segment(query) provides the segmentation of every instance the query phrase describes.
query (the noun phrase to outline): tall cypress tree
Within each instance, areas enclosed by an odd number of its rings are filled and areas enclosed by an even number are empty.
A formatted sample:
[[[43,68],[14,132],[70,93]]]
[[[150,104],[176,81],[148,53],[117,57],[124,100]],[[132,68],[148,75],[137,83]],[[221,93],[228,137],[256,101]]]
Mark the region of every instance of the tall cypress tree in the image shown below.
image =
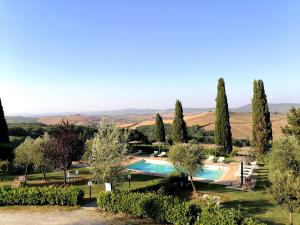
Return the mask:
[[[216,100],[216,108],[215,135],[215,143],[224,147],[224,150],[229,154],[232,150],[232,136],[230,122],[230,117],[228,107],[227,97],[225,87],[225,83],[223,78],[218,79],[218,92]]]
[[[259,111],[258,113],[258,107],[257,98],[258,100],[257,80],[254,80],[253,85],[253,91],[252,108],[252,133],[254,142],[256,142],[257,137],[257,133],[258,129],[257,130],[258,120]]]
[[[9,141],[8,128],[4,114],[3,108],[2,106],[1,97],[0,100],[0,143],[8,143]]]
[[[155,122],[156,128],[156,141],[159,142],[165,142],[165,130],[163,121],[161,116],[157,112],[156,117],[156,124]]]
[[[269,151],[271,147],[270,142],[273,138],[272,133],[272,127],[267,97],[265,93],[264,84],[262,80],[257,80],[259,81],[254,81],[254,90],[252,102],[253,122],[253,140],[255,147],[256,153],[259,154],[264,154]]]
[[[182,106],[181,102],[178,100],[176,101],[175,110],[175,119],[173,120],[172,135],[173,142],[186,142],[187,140],[187,135],[188,137],[186,124],[184,118]]]

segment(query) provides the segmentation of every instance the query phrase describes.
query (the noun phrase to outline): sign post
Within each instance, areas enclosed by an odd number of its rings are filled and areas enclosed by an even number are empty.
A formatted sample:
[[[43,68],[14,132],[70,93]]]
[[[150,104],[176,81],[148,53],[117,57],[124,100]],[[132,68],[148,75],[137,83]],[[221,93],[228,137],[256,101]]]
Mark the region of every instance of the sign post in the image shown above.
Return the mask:
[[[241,177],[241,187],[243,187],[244,181],[244,176],[243,171],[244,173],[243,166],[243,161],[241,161],[241,175],[240,173]]]
[[[128,177],[128,181],[129,187],[130,190],[130,186],[131,176],[129,173]]]
[[[93,185],[92,181],[90,181],[88,182],[89,190],[89,196],[91,202],[91,200],[92,186]]]

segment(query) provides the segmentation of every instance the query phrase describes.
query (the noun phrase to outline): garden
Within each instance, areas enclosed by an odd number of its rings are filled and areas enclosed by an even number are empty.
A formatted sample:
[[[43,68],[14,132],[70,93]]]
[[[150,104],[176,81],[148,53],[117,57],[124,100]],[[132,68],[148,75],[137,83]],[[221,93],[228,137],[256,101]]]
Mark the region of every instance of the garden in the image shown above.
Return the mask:
[[[74,126],[63,120],[60,126],[37,128],[35,124],[35,129],[15,128],[10,130],[11,134],[20,135],[23,139],[14,137],[11,143],[7,126],[6,133],[2,131],[1,138],[6,137],[2,141],[0,171],[0,206],[39,205],[76,207],[92,201],[97,201],[99,211],[106,211],[114,213],[123,213],[139,218],[146,218],[158,223],[181,224],[234,224],[252,225],[267,224],[284,224],[288,221],[292,224],[299,224],[300,218],[299,210],[300,204],[300,169],[299,120],[300,114],[299,109],[292,109],[288,117],[289,125],[283,129],[284,136],[277,140],[272,140],[272,131],[268,114],[258,115],[268,109],[254,96],[253,104],[254,112],[253,138],[250,149],[246,157],[242,148],[235,148],[230,129],[228,109],[221,94],[217,105],[216,120],[216,127],[213,137],[216,144],[214,148],[208,148],[202,140],[211,140],[212,138],[202,138],[213,135],[197,127],[188,128],[185,124],[181,102],[177,100],[175,108],[175,117],[171,131],[167,133],[161,116],[157,113],[155,128],[151,127],[153,140],[144,129],[138,130],[119,129],[113,122],[101,121],[96,128],[87,128]],[[195,173],[203,169],[210,155],[225,157],[224,165],[249,159],[258,163],[255,188],[248,191],[229,189],[222,185],[195,181]],[[127,170],[128,162],[141,152],[150,157],[156,157],[156,150],[165,152],[164,156],[176,169],[176,173],[166,176],[160,176],[156,174],[136,173]],[[243,185],[243,175],[247,172],[241,164],[241,186]],[[219,89],[225,91],[224,83],[220,80]],[[257,125],[265,125],[264,130]],[[250,145],[246,140],[243,146]]]

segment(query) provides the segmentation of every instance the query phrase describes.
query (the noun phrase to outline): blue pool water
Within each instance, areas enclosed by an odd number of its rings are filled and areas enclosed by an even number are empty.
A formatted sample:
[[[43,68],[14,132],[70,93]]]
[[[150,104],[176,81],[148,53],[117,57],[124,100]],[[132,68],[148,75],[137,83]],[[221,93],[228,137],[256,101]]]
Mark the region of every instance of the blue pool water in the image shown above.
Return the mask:
[[[168,175],[176,171],[175,167],[173,165],[167,164],[160,164],[147,162],[144,160],[140,160],[142,161],[139,161],[129,165],[128,168],[130,170],[142,171],[143,172],[160,174],[164,175]],[[210,180],[219,180],[223,174],[224,172],[225,171],[215,169],[205,168],[204,167],[203,171],[198,171],[195,176],[196,178],[200,178]]]

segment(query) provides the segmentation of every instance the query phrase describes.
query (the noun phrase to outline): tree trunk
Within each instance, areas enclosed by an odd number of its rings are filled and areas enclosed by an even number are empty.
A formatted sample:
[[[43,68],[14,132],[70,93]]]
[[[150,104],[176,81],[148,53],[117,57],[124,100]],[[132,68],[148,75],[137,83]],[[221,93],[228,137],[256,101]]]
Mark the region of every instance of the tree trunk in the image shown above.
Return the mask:
[[[197,194],[196,189],[193,182],[193,177],[190,175],[191,182],[194,193],[197,198]]]
[[[68,169],[64,168],[64,186],[68,185],[67,184],[67,179],[66,175],[67,171],[66,170]]]
[[[46,174],[44,170],[42,170],[44,181],[48,181],[47,180]]]
[[[288,213],[290,214],[290,225],[293,225],[293,213],[292,212]]]
[[[24,176],[24,178],[25,182],[24,180],[25,186],[27,184],[27,180],[26,175],[27,177],[28,168],[29,164],[27,162]]]

